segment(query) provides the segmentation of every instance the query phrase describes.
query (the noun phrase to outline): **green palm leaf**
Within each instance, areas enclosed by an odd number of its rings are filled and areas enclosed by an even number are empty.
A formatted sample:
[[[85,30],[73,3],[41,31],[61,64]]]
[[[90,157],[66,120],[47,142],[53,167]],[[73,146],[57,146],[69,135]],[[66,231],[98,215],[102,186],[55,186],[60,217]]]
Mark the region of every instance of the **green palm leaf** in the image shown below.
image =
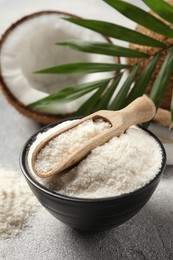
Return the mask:
[[[71,40],[67,41],[58,43],[60,45],[66,46],[76,50],[89,53],[93,53],[111,56],[124,57],[130,57],[147,58],[150,56],[147,54],[142,52],[119,46],[113,44],[98,42],[91,42],[75,40]]]
[[[75,112],[75,115],[86,115],[92,113],[94,110],[94,108],[98,100],[104,91],[108,83],[105,82],[87,101],[83,103],[81,107]]]
[[[39,100],[35,102],[28,105],[29,108],[36,109],[51,105],[52,104],[58,102],[67,102],[72,101],[92,91],[108,84],[111,79],[105,79],[103,80],[77,85],[72,86],[61,89],[60,89],[54,93],[45,98]]]
[[[130,92],[127,99],[126,105],[128,104],[138,97],[144,94],[147,87],[150,81],[155,68],[160,55],[157,53],[150,62],[144,69],[141,73],[139,77],[135,83],[134,86]]]
[[[169,51],[166,58],[165,59],[155,81],[150,94],[150,97],[154,102],[157,108],[160,106],[161,100],[163,96],[169,81],[171,74],[173,71],[173,46]]]
[[[138,63],[137,65],[135,65],[129,76],[127,78],[117,94],[113,100],[108,108],[111,110],[118,110],[124,107],[125,105],[127,93],[128,93],[131,86],[136,76],[138,70],[140,66]]]
[[[173,8],[170,4],[165,1],[161,0],[141,0],[157,14],[164,19],[172,24],[173,24]]]
[[[152,38],[145,35],[132,30],[112,23],[102,21],[85,19],[67,18],[63,19],[73,23],[92,30],[100,33],[107,36],[121,40],[134,43],[141,45],[151,46],[156,47],[162,48],[165,47],[165,44]]]
[[[35,72],[35,73],[52,74],[84,74],[88,73],[105,72],[112,71],[129,68],[131,67],[130,65],[109,63],[68,63],[70,64],[65,64],[53,67],[40,70]]]
[[[108,86],[108,87],[103,94],[100,99],[97,103],[95,108],[94,110],[96,111],[102,109],[107,109],[111,98],[115,91],[123,75],[123,73],[121,73],[117,75],[112,81],[110,86]]]
[[[122,14],[130,19],[135,22],[143,26],[148,29],[153,31],[170,38],[173,37],[173,30],[168,26],[160,20],[155,17],[147,12],[133,5],[128,3],[121,0],[111,1],[113,0],[105,0],[103,1],[107,3],[110,5]],[[157,4],[155,3],[157,6],[159,1],[157,0]],[[151,2],[155,2],[153,1],[148,1]]]

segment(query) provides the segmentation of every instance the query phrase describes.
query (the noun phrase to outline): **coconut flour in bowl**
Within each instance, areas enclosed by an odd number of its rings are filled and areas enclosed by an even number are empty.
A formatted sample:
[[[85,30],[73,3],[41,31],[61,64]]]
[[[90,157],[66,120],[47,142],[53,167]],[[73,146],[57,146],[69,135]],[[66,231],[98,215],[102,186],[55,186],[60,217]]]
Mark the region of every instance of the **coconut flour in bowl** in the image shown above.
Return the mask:
[[[31,146],[28,152],[28,163],[31,171],[35,179],[45,187],[60,194],[81,198],[101,198],[117,196],[131,192],[144,186],[154,178],[161,168],[162,156],[161,148],[154,138],[141,128],[137,126],[132,126],[123,134],[121,136],[112,138],[109,142],[92,150],[91,153],[76,166],[71,169],[64,175],[60,174],[43,179],[36,176],[32,170],[31,161],[31,156],[36,146],[47,136],[64,126],[71,123],[71,121],[66,121],[42,133],[38,134],[36,139]],[[65,153],[65,148],[73,146],[76,143],[83,143],[87,138],[91,138],[94,134],[104,130],[108,127],[107,123],[97,124],[94,122],[89,122],[88,126],[85,124],[79,126],[81,127],[71,129],[71,134],[67,133],[68,138],[65,138],[58,141],[58,139],[52,141],[54,144],[53,153],[58,154],[60,150],[62,155]],[[42,153],[40,160],[39,167],[43,167],[43,170],[50,165],[50,156],[52,152],[52,145],[51,147],[47,147],[46,154]],[[55,143],[56,145],[56,152],[55,149]],[[56,156],[54,158],[55,161]]]
[[[52,140],[48,142],[48,144],[43,147],[39,153],[36,160],[35,165],[36,170],[40,172],[46,172],[54,169],[56,166],[58,164],[65,159],[82,144],[86,143],[92,138],[103,132],[107,129],[111,127],[110,123],[106,122],[102,120],[97,120],[93,122],[93,120],[88,120],[80,124],[74,128],[67,131],[56,137]]]

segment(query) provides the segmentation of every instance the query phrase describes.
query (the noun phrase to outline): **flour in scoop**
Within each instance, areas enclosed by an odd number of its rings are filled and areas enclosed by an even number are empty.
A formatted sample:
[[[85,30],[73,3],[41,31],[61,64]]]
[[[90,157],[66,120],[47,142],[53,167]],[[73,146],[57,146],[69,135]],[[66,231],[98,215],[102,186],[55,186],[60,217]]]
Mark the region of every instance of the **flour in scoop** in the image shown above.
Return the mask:
[[[110,197],[128,193],[140,188],[147,184],[150,181],[157,175],[161,166],[162,157],[162,153],[159,145],[153,137],[137,126],[131,126],[125,133],[118,137],[114,137],[107,143],[92,150],[91,153],[76,166],[63,175],[59,174],[45,179],[41,179],[33,174],[37,181],[49,189],[64,195],[81,198],[97,198]],[[31,155],[37,143],[39,143],[45,136],[62,127],[70,122],[65,122],[49,130],[45,133],[39,135],[35,143],[33,143],[29,152],[28,159],[29,164],[32,172],[31,163]],[[75,133],[75,138],[77,138],[86,132],[85,125],[81,126]],[[95,125],[90,125],[90,131],[94,131],[96,127]],[[69,147],[74,138],[74,136],[69,138]],[[84,142],[85,138],[81,137],[80,142]],[[60,147],[56,148],[59,149],[63,152]]]
[[[111,127],[110,123],[106,122],[101,119],[102,120],[95,120],[97,121],[89,120],[88,120],[54,138],[47,144],[42,149],[39,153],[36,160],[35,165],[36,170],[40,172],[46,172],[56,168],[56,166],[69,156],[73,151],[86,143],[94,137],[105,130]]]

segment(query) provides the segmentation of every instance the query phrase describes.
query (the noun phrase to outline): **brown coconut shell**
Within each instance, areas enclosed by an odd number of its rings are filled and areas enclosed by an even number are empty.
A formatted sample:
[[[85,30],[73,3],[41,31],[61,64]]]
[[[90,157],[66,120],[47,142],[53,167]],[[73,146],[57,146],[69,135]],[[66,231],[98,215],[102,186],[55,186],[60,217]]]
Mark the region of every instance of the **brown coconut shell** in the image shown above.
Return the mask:
[[[173,44],[173,38],[171,39],[157,33],[151,31],[147,29],[140,25],[137,25],[136,30],[136,31],[165,43],[166,44]],[[163,97],[161,103],[160,107],[163,109],[169,110],[170,112],[170,108],[173,90],[173,72],[170,79],[170,80]],[[167,54],[167,51],[163,52],[162,52],[160,57],[158,61],[154,72],[152,77],[146,90],[146,94],[149,94],[151,90],[158,73]],[[138,45],[134,44],[129,44],[130,48],[152,55],[153,54],[160,49],[152,47]],[[126,60],[128,64],[133,64],[140,60],[136,58],[128,58]],[[142,72],[145,67],[149,62],[149,60],[148,60],[144,62],[143,62],[141,67],[139,71],[139,75]],[[170,0],[169,3],[173,5],[173,0]],[[170,24],[162,19],[167,25],[171,25]],[[152,14],[156,16],[153,12],[149,12]]]
[[[47,124],[64,119],[68,118],[72,116],[72,114],[61,115],[61,114],[54,115],[46,113],[39,112],[27,107],[20,102],[12,93],[6,83],[1,72],[1,63],[0,65],[0,88],[2,92],[10,104],[18,111],[25,116],[38,122],[42,124]],[[69,13],[57,11],[42,11],[40,12],[35,13],[25,16],[11,25],[5,32],[2,36],[0,40],[0,52],[1,54],[1,49],[3,44],[5,40],[14,29],[19,25],[20,25],[27,20],[31,19],[37,16],[40,16],[46,14],[56,14],[67,17],[81,18],[77,16]],[[111,40],[107,37],[103,36],[104,40],[105,40],[111,44]]]
[[[0,68],[0,85],[2,92],[7,99],[10,104],[18,111],[25,116],[38,122],[43,124],[47,124],[60,120],[67,118],[67,117],[71,115],[53,115],[46,113],[39,112],[27,107],[20,102],[12,93],[3,78],[3,76],[1,72],[1,65]],[[40,16],[46,14],[57,14],[72,17],[77,17],[71,14],[57,11],[42,11],[36,13],[25,16],[11,25],[5,32],[2,36],[0,40],[0,51],[1,53],[1,48],[5,40],[9,35],[16,27],[24,22],[37,16]]]

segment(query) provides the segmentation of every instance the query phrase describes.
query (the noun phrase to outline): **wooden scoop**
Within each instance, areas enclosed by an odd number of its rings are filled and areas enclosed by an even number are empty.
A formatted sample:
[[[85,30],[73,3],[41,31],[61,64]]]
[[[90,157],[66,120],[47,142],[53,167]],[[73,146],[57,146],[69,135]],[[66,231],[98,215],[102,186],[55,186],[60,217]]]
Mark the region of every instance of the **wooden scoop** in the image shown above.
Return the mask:
[[[101,110],[74,122],[71,124],[59,130],[52,134],[44,140],[37,146],[32,155],[32,166],[34,173],[40,177],[47,177],[59,173],[81,161],[85,156],[89,154],[92,149],[105,143],[115,136],[118,136],[124,133],[126,129],[135,124],[139,124],[151,120],[154,116],[156,112],[156,109],[153,101],[146,96],[143,96],[138,98],[122,110],[116,111]],[[89,119],[95,120],[98,119],[102,119],[105,121],[110,123],[111,127],[94,137],[86,143],[83,144],[66,158],[60,163],[58,163],[57,167],[47,172],[39,172],[35,167],[35,162],[39,153],[44,146],[50,141],[54,138],[68,130],[71,129]]]

